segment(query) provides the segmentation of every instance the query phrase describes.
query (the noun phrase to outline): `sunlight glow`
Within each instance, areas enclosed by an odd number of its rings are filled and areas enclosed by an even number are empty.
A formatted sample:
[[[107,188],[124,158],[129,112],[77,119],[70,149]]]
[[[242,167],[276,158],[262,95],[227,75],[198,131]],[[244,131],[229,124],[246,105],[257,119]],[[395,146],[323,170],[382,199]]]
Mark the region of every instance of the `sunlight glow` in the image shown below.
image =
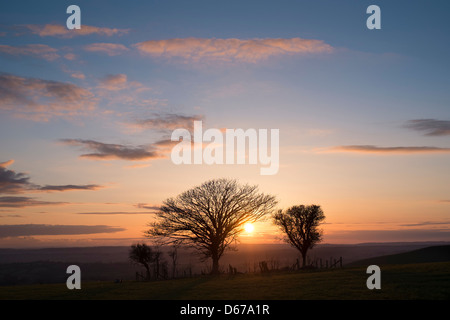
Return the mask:
[[[254,230],[254,225],[251,223],[246,223],[244,226],[245,231],[248,233],[252,233]]]

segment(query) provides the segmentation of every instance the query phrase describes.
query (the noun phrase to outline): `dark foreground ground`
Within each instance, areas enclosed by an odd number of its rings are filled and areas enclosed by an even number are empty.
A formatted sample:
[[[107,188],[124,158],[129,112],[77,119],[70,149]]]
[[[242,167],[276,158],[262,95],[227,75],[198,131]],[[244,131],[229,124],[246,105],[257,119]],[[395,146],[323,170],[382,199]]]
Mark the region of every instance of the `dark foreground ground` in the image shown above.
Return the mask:
[[[372,300],[377,299],[400,300],[450,300],[450,262],[427,263],[381,266],[381,289],[369,290],[366,285],[368,275],[365,268],[356,267],[318,271],[283,272],[264,274],[223,275],[218,277],[200,276],[191,278],[149,282],[126,281],[121,283],[107,282],[82,282],[81,290],[68,290],[65,284],[49,284],[22,286],[8,286],[0,287],[0,299],[14,300],[19,299],[32,299],[47,300],[51,299],[122,300],[160,299],[165,300],[271,300]]]
[[[67,278],[66,269],[69,265],[75,264],[81,268],[83,281],[88,282],[112,282],[117,279],[128,281],[136,280],[136,272],[142,272],[144,268],[131,264],[128,258],[129,247],[89,247],[85,248],[55,248],[33,249],[0,249],[0,286],[59,283],[65,283]],[[379,257],[386,257],[391,262],[393,256],[404,253],[405,256],[394,258],[396,264],[409,263],[450,261],[450,249],[442,250],[442,243],[376,243],[374,244],[344,245],[319,245],[310,251],[308,260],[317,266],[325,268],[342,257],[342,266],[364,266],[383,263],[379,260],[372,262],[366,260],[361,264],[357,263],[362,259],[371,259]],[[229,272],[230,265],[242,274],[257,273],[261,271],[260,266],[262,261],[266,264],[268,269],[277,271],[293,269],[299,257],[298,251],[287,245],[240,245],[237,251],[227,252],[221,260],[222,272]],[[165,261],[168,268],[168,277],[185,278],[209,273],[209,260],[202,264],[196,255],[187,250],[179,250],[175,274],[169,255],[165,252],[161,262]],[[437,253],[431,251],[416,253],[416,251],[432,246],[440,248]]]
[[[60,262],[11,263],[2,265],[4,274],[17,274],[18,270],[25,274],[40,274],[55,273],[58,277],[56,283],[43,283],[24,285],[0,285],[0,300],[167,300],[380,300],[450,300],[450,245],[440,245],[360,260],[339,268],[297,270],[279,269],[272,269],[264,273],[258,272],[231,274],[224,274],[215,277],[198,275],[168,280],[141,282],[130,280],[116,281],[112,279],[115,274],[126,271],[130,264],[123,263],[95,263],[81,264],[81,290],[69,290],[65,282],[68,275],[62,272],[68,263]],[[366,273],[369,265],[379,265],[381,272],[381,289],[368,289],[366,282],[370,274]],[[86,276],[91,272],[95,281]],[[122,266],[124,270],[117,270],[118,266]]]

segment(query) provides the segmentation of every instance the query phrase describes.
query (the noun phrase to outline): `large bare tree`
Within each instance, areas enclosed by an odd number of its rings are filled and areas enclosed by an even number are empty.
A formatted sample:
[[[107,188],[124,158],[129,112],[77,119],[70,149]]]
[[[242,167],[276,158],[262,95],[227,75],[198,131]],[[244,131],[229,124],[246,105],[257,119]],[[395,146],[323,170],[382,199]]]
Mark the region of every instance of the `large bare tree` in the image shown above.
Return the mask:
[[[302,266],[306,267],[306,258],[308,250],[313,248],[315,244],[321,241],[322,237],[322,231],[318,229],[319,225],[326,218],[320,206],[316,205],[311,205],[307,206],[303,205],[289,207],[286,211],[279,210],[273,217],[274,224],[278,226],[285,235],[285,241],[300,251],[302,258]]]
[[[212,258],[212,274],[219,274],[219,260],[227,248],[229,248],[243,229],[243,224],[258,221],[267,214],[271,213],[277,202],[274,196],[264,194],[259,192],[257,186],[241,185],[236,180],[222,179],[216,179],[208,181],[181,194],[176,197],[165,200],[157,213],[157,220],[149,224],[150,229],[146,231],[146,235],[151,238],[156,238],[160,243],[171,244],[187,244],[195,248],[205,259]]]

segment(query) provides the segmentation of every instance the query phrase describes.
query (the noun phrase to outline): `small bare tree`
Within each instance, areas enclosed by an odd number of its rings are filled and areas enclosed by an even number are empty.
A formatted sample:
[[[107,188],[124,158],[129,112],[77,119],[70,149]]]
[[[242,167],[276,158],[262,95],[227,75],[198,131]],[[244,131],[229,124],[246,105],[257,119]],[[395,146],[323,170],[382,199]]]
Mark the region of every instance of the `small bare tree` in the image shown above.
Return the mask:
[[[223,254],[237,238],[242,231],[244,223],[257,221],[272,211],[276,203],[275,197],[258,192],[257,186],[241,185],[234,180],[222,179],[208,181],[175,197],[165,200],[157,215],[157,221],[149,224],[150,228],[146,233],[148,237],[156,239],[161,243],[172,244],[186,243],[196,249],[204,259],[212,258],[212,265],[211,274],[219,274],[219,260]]]
[[[176,276],[176,271],[178,259],[178,245],[173,245],[171,250],[170,250],[168,254],[172,261],[172,278],[175,278]]]
[[[159,247],[155,247],[153,255],[154,276],[155,280],[157,280],[161,277],[160,268],[161,270],[163,252],[161,251]]]
[[[307,206],[301,205],[289,208],[284,212],[280,209],[273,217],[274,224],[280,228],[286,236],[284,240],[301,252],[303,262],[301,266],[306,267],[306,258],[308,250],[313,248],[315,244],[321,241],[322,237],[322,231],[318,229],[319,224],[326,218],[320,206],[316,205]]]
[[[150,264],[154,261],[153,252],[152,248],[144,243],[141,244],[139,243],[132,245],[130,250],[129,253],[129,258],[132,262],[136,264],[141,265],[146,269],[146,279],[150,281]]]

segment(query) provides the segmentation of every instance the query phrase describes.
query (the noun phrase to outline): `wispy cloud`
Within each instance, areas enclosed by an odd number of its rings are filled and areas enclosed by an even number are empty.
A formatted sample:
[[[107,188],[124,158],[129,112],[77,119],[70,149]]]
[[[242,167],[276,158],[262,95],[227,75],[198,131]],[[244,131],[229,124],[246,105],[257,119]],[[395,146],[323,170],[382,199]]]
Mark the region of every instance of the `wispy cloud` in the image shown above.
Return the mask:
[[[120,107],[120,113],[128,106],[134,110],[138,107],[146,107],[160,105],[165,105],[165,101],[153,98],[149,93],[154,93],[154,89],[138,81],[131,79],[125,74],[121,73],[122,74],[108,74],[103,77],[98,79],[98,83],[96,87],[95,93],[98,98],[102,100],[103,103],[113,108],[115,106]]]
[[[127,86],[128,80],[127,75],[123,74],[110,74],[101,79],[100,82],[99,88],[104,89],[111,91],[116,91],[125,89]]]
[[[0,163],[0,167],[5,168],[13,164],[14,162],[13,158],[12,160],[11,158],[10,160],[3,162]]]
[[[42,37],[51,36],[65,38],[71,38],[77,36],[83,36],[97,34],[95,35],[106,36],[123,35],[128,33],[130,29],[119,29],[115,28],[99,27],[87,25],[82,25],[81,29],[77,29],[69,30],[66,26],[62,25],[52,24],[47,24],[45,25],[25,25],[24,27],[30,31],[31,33],[36,34]]]
[[[148,215],[150,214],[154,214],[154,212],[134,212],[123,211],[119,212],[81,212],[76,214],[87,215],[137,215],[144,214]]]
[[[139,203],[135,205],[137,208],[153,210],[157,211],[160,210],[160,206],[144,203]]]
[[[52,61],[59,58],[58,50],[47,45],[41,44],[30,44],[28,45],[20,46],[0,45],[0,53],[15,56],[30,56],[44,59],[48,61]]]
[[[6,169],[6,167],[13,160],[9,160],[11,161],[3,162],[0,166],[0,194],[14,194],[23,192],[35,188],[35,185],[30,182],[30,177],[23,173],[16,173],[15,171]]]
[[[86,77],[83,73],[79,72],[75,72],[71,74],[71,77],[78,79],[84,80]]]
[[[398,226],[411,227],[422,226],[439,225],[446,225],[450,226],[450,221],[425,221],[423,222],[413,223],[405,224],[401,224]]]
[[[380,147],[372,145],[350,145],[348,146],[337,146],[326,150],[326,152],[338,152],[361,153],[384,154],[419,154],[442,153],[450,153],[450,148],[444,148],[429,146],[417,146],[405,147],[401,146],[393,147]]]
[[[23,216],[15,214],[10,214],[8,215],[4,215],[6,216],[0,215],[0,218],[22,218]]]
[[[92,140],[72,139],[62,139],[61,142],[68,145],[79,146],[84,150],[91,152],[80,155],[81,157],[99,160],[119,159],[136,161],[137,160],[144,160],[160,158],[163,156],[150,146],[129,146],[121,144],[114,144],[104,143]]]
[[[116,159],[136,161],[143,160],[150,160],[154,159],[165,158],[171,146],[178,143],[178,141],[172,141],[168,138],[163,138],[155,142],[147,145],[141,145],[137,146],[120,144],[106,143],[93,140],[73,139],[61,139],[60,142],[67,145],[81,147],[82,150],[87,151],[87,153],[82,153],[80,157],[98,160],[105,160]],[[143,129],[148,129],[164,131],[169,131],[178,128],[192,129],[193,121],[202,119],[204,117],[199,115],[191,116],[187,116],[175,114],[155,114],[150,118],[138,120],[132,123],[124,123],[128,128]],[[109,85],[119,85],[126,82],[126,77],[116,76],[118,77],[111,77]]]
[[[41,201],[30,197],[14,196],[6,196],[4,197],[0,197],[0,207],[15,208],[20,208],[34,206],[40,206],[59,205],[63,205],[68,203],[64,202],[59,202]]]
[[[77,185],[73,184],[61,185],[49,185],[41,186],[31,182],[30,178],[27,174],[23,173],[18,173],[12,170],[5,168],[15,162],[12,160],[0,163],[0,194],[16,194],[30,192],[40,192],[38,191],[47,192],[57,191],[64,192],[62,191],[85,190],[97,190],[104,187],[103,186],[95,184]],[[14,199],[17,201],[22,200],[19,198]],[[15,200],[11,198],[13,202]]]
[[[110,56],[114,56],[119,55],[128,51],[130,50],[125,46],[121,44],[111,43],[93,43],[88,45],[84,46],[84,50],[91,52],[95,52],[102,53],[106,54]]]
[[[427,229],[411,228],[409,229],[376,230],[354,230],[336,231],[330,232],[324,236],[327,242],[331,240],[339,243],[339,241],[351,241],[352,243],[359,242],[399,242],[422,241],[447,241],[450,237],[450,229]]]
[[[425,136],[443,136],[450,135],[450,121],[445,120],[425,119],[417,119],[415,120],[409,120],[405,125],[406,128],[412,129],[418,131],[424,132]]]
[[[332,52],[334,48],[320,40],[295,38],[285,39],[280,38],[258,39],[250,39],[246,40],[238,39],[232,39],[185,38],[181,39],[151,40],[133,45],[143,54],[153,57],[172,58],[182,59],[184,61],[197,62],[201,60],[207,60],[227,62],[240,62],[255,63],[269,58],[274,56],[328,53]]]
[[[73,53],[68,53],[64,55],[64,58],[71,61],[75,60],[77,57],[77,55]]]
[[[90,184],[88,185],[46,185],[42,187],[41,187],[37,190],[46,191],[64,191],[83,190],[97,190],[103,188],[103,186],[98,185],[94,184]]]
[[[113,233],[122,231],[127,230],[119,227],[115,227],[104,225],[58,225],[36,224],[21,224],[19,225],[0,225],[0,238],[26,236],[49,235],[73,235],[90,234],[109,233]]]
[[[11,112],[13,115],[37,121],[47,121],[53,117],[69,117],[81,114],[94,109],[95,105],[95,97],[90,91],[70,83],[46,80],[34,78],[27,78],[9,74],[0,74],[0,110]]]
[[[142,129],[170,130],[172,131],[178,128],[184,128],[188,130],[192,130],[194,121],[203,120],[205,116],[199,115],[183,115],[170,113],[166,114],[156,114],[149,118],[136,120],[135,122],[128,124],[129,126]]]

